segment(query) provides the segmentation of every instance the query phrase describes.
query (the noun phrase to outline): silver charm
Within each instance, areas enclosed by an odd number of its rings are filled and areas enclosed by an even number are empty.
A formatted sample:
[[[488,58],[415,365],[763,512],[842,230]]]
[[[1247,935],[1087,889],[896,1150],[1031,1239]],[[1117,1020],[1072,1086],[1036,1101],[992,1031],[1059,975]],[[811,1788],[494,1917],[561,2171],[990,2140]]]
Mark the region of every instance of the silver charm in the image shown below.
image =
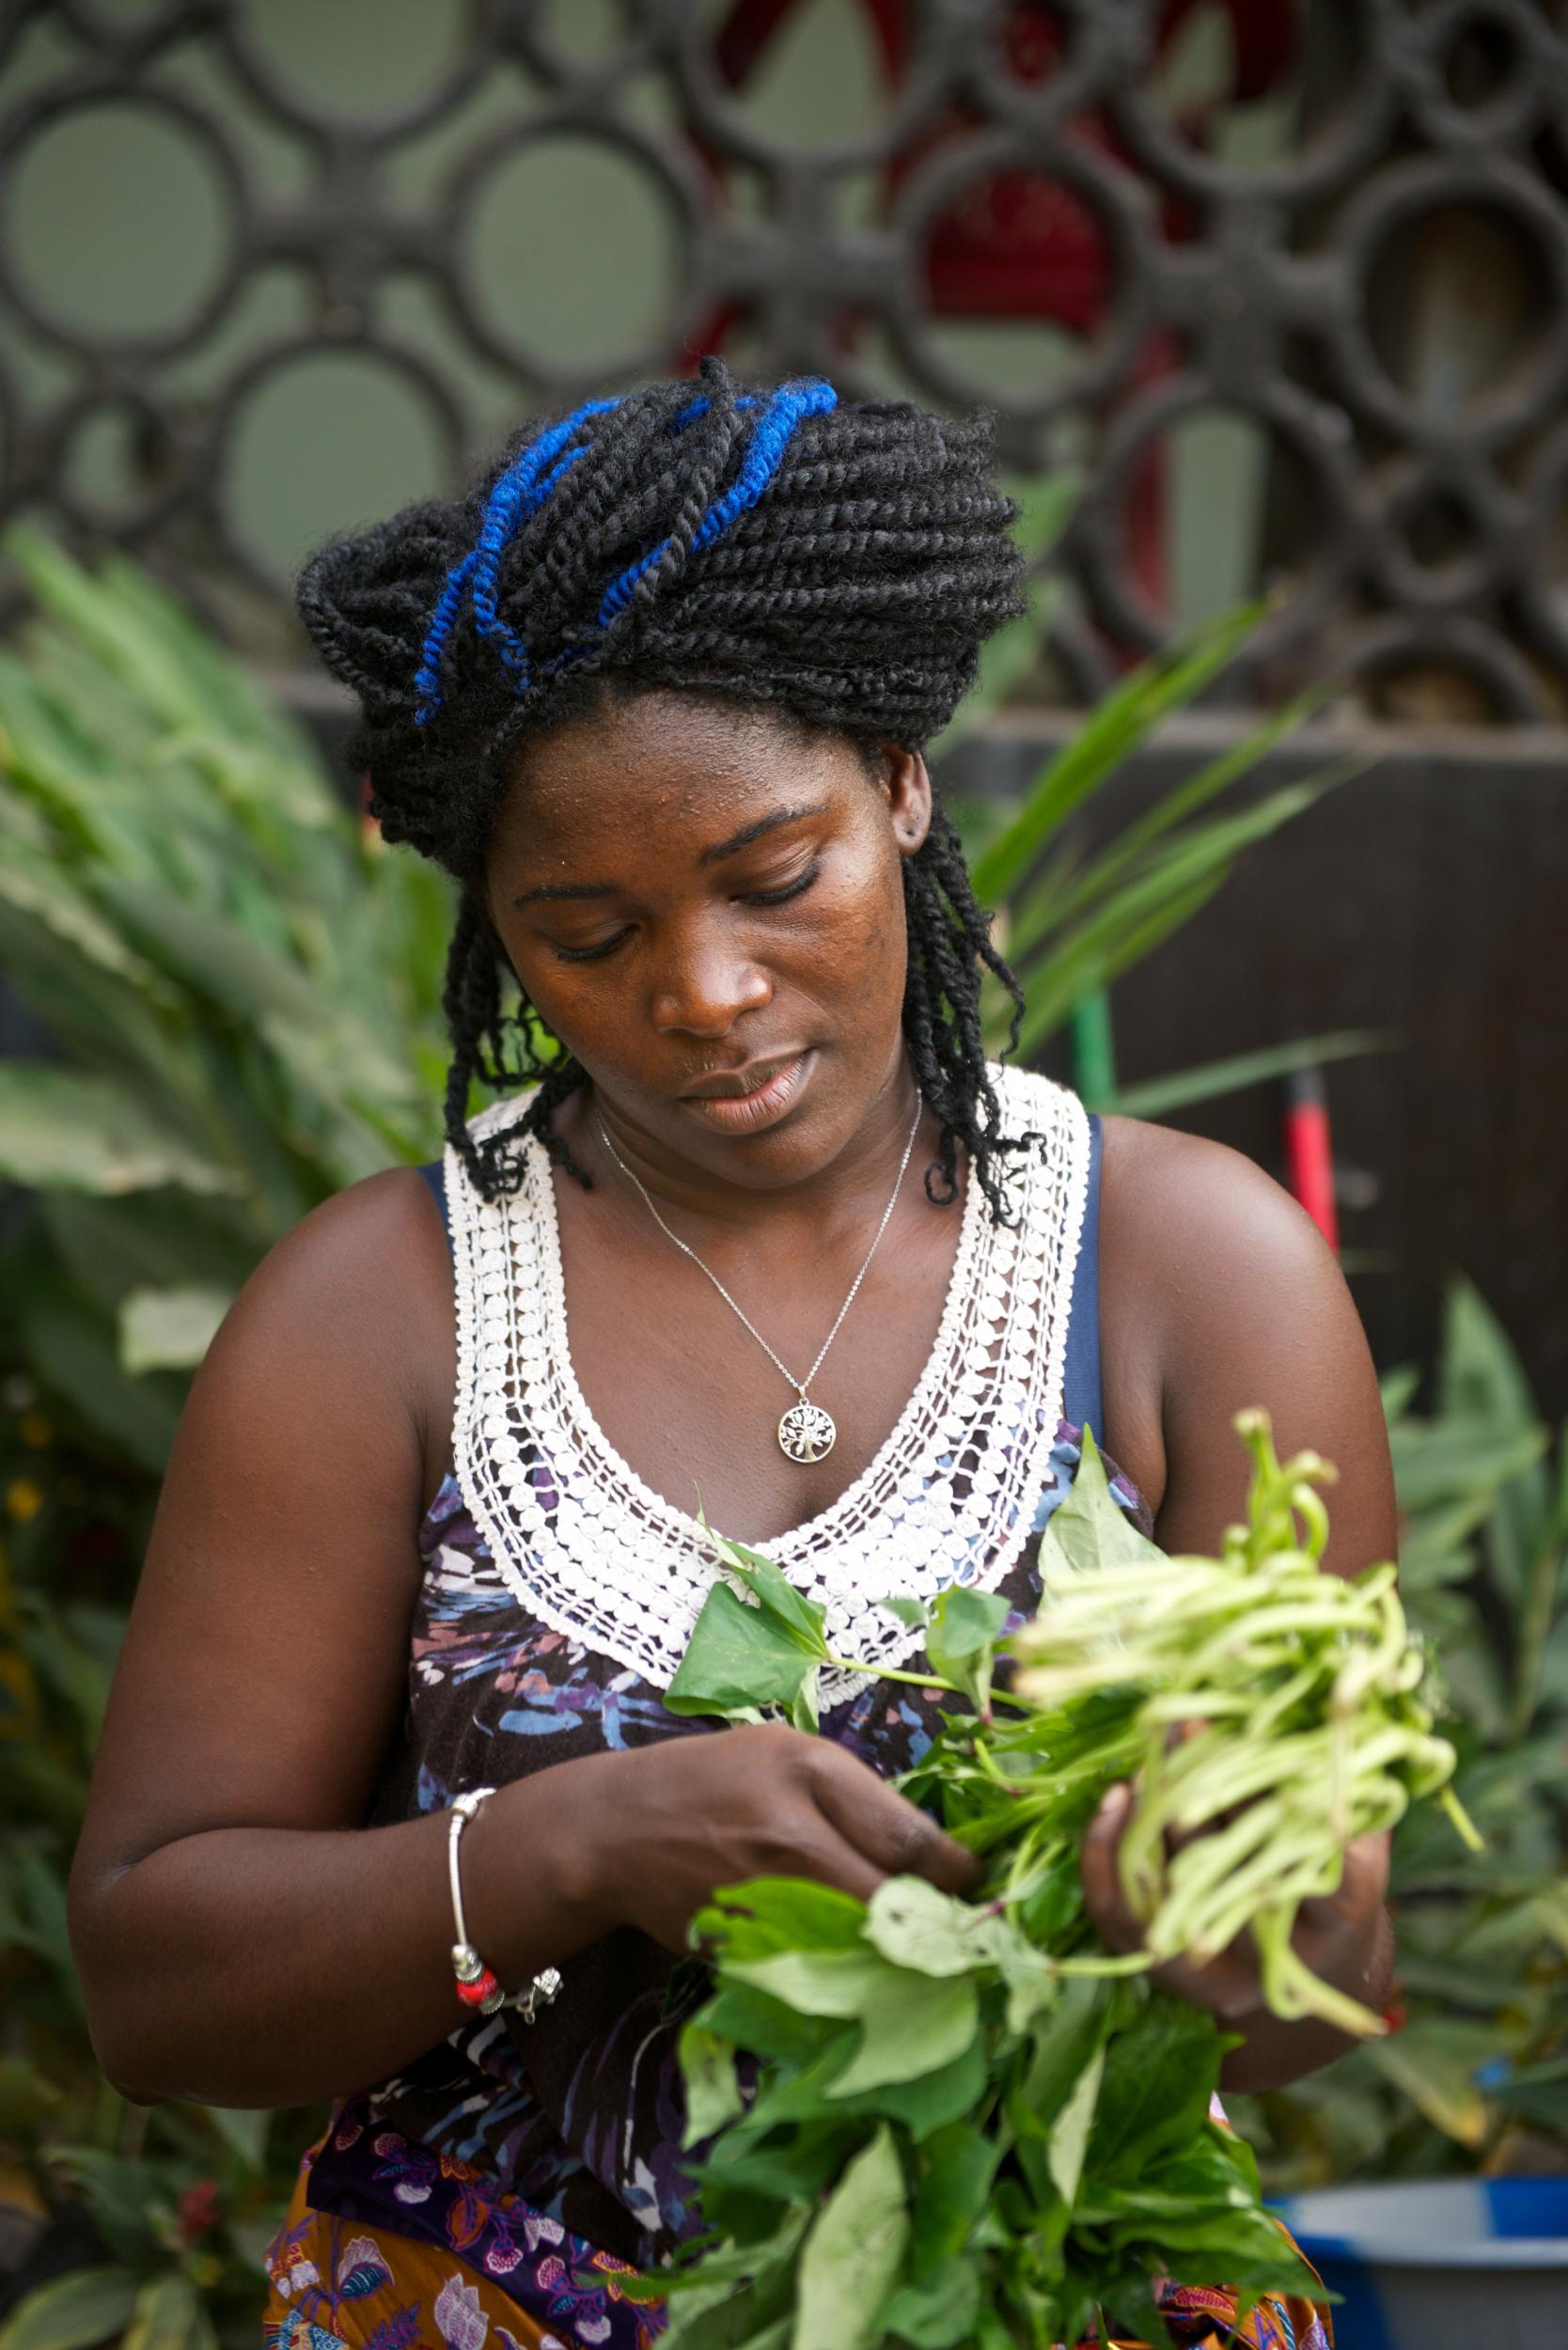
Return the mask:
[[[810,1465],[823,1458],[833,1449],[837,1435],[836,1423],[824,1409],[808,1402],[803,1393],[800,1401],[784,1413],[777,1426],[778,1444],[787,1457],[799,1464]]]
[[[540,2002],[549,2005],[554,2002],[562,1985],[562,1977],[555,1967],[547,1967],[535,1977],[525,1989],[513,1997],[510,2003],[515,2009],[522,2023],[529,2026],[535,2022]]]

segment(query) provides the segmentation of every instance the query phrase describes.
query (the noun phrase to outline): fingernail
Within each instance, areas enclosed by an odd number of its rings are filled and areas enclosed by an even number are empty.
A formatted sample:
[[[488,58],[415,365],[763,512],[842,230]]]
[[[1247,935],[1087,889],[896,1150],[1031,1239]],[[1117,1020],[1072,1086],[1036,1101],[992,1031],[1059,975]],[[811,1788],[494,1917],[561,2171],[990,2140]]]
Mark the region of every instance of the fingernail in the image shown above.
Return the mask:
[[[1097,1816],[1100,1823],[1107,1826],[1119,1825],[1128,1811],[1131,1801],[1131,1789],[1124,1783],[1119,1783],[1108,1790],[1102,1800]]]

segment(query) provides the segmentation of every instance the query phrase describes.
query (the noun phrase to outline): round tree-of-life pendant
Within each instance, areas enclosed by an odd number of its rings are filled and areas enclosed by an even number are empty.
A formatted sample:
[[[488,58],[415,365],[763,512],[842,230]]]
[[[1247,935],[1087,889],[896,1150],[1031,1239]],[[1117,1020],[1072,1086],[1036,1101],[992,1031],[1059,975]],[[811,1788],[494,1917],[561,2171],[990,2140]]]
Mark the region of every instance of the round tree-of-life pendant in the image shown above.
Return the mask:
[[[781,1449],[791,1460],[803,1465],[809,1465],[824,1457],[833,1448],[837,1434],[836,1424],[828,1412],[803,1398],[788,1409],[778,1422],[777,1436]]]

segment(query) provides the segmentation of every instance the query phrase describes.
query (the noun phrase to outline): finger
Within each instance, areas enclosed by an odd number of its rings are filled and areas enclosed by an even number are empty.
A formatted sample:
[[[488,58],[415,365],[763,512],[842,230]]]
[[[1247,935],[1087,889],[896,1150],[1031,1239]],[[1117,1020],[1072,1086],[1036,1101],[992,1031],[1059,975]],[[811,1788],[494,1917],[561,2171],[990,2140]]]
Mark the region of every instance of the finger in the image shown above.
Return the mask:
[[[1244,1936],[1213,1959],[1177,1958],[1152,1969],[1152,1980],[1222,2021],[1234,2021],[1255,2013],[1263,2003],[1257,1960],[1248,1938]]]
[[[1322,1932],[1360,1931],[1383,1908],[1387,1895],[1390,1863],[1390,1838],[1388,1831],[1373,1831],[1356,1839],[1344,1848],[1339,1887],[1331,1893],[1307,1897],[1300,1905],[1299,1918],[1304,1925]]]
[[[811,1789],[821,1813],[880,1878],[884,1875],[916,1874],[951,1894],[973,1892],[984,1872],[980,1858],[943,1832],[935,1821],[840,1747],[822,1750]]]
[[[1126,1899],[1121,1883],[1119,1860],[1121,1843],[1132,1809],[1132,1790],[1123,1783],[1108,1789],[1090,1824],[1080,1850],[1080,1873],[1088,1912],[1102,1939],[1115,1951],[1131,1951],[1142,1947],[1142,1930]]]

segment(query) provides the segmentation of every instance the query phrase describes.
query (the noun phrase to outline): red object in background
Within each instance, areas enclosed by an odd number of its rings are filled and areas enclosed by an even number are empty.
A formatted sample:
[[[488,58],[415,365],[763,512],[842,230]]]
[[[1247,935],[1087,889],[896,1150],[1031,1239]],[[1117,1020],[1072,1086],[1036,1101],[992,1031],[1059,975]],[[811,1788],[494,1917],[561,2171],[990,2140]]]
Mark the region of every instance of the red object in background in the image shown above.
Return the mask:
[[[926,307],[937,319],[1037,320],[1088,340],[1105,325],[1114,300],[1113,267],[1102,224],[1076,191],[1048,174],[1013,167],[977,178],[927,233],[922,259]],[[1154,39],[1155,55],[1161,55],[1198,9],[1216,7],[1228,21],[1232,69],[1230,102],[1252,102],[1276,88],[1296,64],[1299,15],[1292,0],[1166,0]],[[1168,607],[1168,534],[1163,451],[1147,451],[1133,479],[1125,513],[1127,568],[1155,610]],[[1000,23],[1000,44],[1006,70],[1020,84],[1043,83],[1064,64],[1061,21],[1046,0],[1015,0]],[[736,0],[713,37],[719,76],[731,89],[742,86],[795,6],[797,0]],[[858,0],[872,33],[885,84],[896,91],[908,73],[913,43],[912,15],[905,0]],[[951,141],[980,126],[974,113],[956,106],[889,161],[885,176],[889,200],[913,170]],[[1169,332],[1152,333],[1128,375],[1135,391],[1172,374],[1180,364],[1179,345]],[[1105,114],[1090,110],[1066,125],[1067,136],[1124,164],[1131,162]],[[1198,227],[1189,206],[1167,195],[1160,210],[1164,233],[1172,243],[1189,240]],[[694,340],[697,351],[720,350],[739,315],[730,305],[712,315]],[[716,185],[723,183],[724,164],[693,131],[692,138]],[[1201,146],[1206,121],[1196,110],[1181,123],[1185,135]],[[848,348],[855,321],[844,320],[839,339]]]
[[[1283,1121],[1287,1181],[1293,1195],[1312,1219],[1330,1246],[1338,1255],[1340,1244],[1334,1186],[1330,1126],[1323,1073],[1314,1068],[1293,1073],[1286,1085],[1286,1105]]]
[[[221,2197],[218,2182],[211,2178],[203,2178],[179,2195],[177,2206],[177,2224],[180,2247],[188,2247],[212,2227],[219,2216]]]

